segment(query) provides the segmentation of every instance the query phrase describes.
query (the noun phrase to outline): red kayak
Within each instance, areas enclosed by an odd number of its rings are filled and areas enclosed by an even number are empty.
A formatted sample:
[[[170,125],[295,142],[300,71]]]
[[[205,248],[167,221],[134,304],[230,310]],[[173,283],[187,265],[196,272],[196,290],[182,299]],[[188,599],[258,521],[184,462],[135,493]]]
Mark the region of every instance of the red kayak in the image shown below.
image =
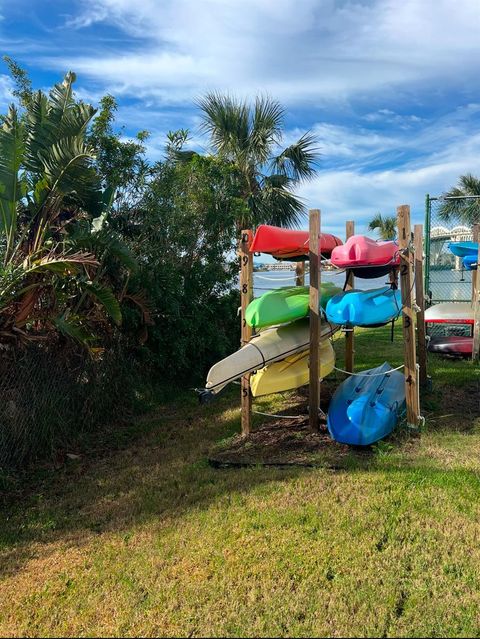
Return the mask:
[[[471,357],[473,348],[473,338],[465,336],[441,336],[439,337],[432,337],[429,342],[428,349],[431,352],[450,356],[465,357]]]
[[[393,268],[399,266],[400,261],[399,248],[397,243],[393,241],[376,241],[362,235],[354,235],[349,238],[343,246],[336,247],[332,252],[331,257],[331,261],[333,265],[339,268],[343,268],[352,269],[357,276],[365,278],[378,277],[386,273]]]
[[[295,230],[266,225],[260,225],[257,229],[250,250],[252,252],[267,253],[278,259],[304,259],[308,257],[309,249],[309,232],[302,230]],[[322,233],[320,235],[319,246],[322,256],[329,258],[334,248],[342,244],[342,241],[334,235]]]

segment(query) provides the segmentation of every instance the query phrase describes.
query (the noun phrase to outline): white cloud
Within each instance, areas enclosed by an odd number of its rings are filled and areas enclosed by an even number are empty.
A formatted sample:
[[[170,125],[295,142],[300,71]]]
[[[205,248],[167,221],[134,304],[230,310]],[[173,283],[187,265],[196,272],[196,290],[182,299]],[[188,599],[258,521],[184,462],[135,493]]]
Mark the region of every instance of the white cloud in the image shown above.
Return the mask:
[[[302,186],[298,193],[306,200],[309,207],[321,208],[325,214],[324,219],[327,223],[326,229],[340,234],[344,232],[345,220],[354,219],[357,223],[357,232],[365,232],[368,221],[377,212],[393,214],[399,204],[410,204],[415,223],[423,222],[425,194],[439,195],[457,182],[459,175],[479,169],[480,143],[480,133],[459,143],[454,143],[440,152],[433,153],[421,160],[414,160],[394,169],[369,172],[360,172],[353,169],[335,169],[323,171],[312,181]]]
[[[87,56],[74,56],[57,61],[93,78],[104,80],[120,93],[144,96],[150,95],[164,102],[176,102],[189,99],[208,89],[220,88],[242,94],[265,90],[287,102],[341,100],[355,96],[359,98],[381,91],[392,94],[396,87],[411,89],[422,84],[463,85],[476,78],[476,62],[480,49],[480,6],[477,0],[459,0],[453,9],[451,0],[377,0],[368,3],[327,0],[179,0],[145,1],[134,3],[129,0],[89,0],[82,14],[69,18],[68,25],[80,28],[100,21],[120,29],[139,41],[120,54],[100,49]]]

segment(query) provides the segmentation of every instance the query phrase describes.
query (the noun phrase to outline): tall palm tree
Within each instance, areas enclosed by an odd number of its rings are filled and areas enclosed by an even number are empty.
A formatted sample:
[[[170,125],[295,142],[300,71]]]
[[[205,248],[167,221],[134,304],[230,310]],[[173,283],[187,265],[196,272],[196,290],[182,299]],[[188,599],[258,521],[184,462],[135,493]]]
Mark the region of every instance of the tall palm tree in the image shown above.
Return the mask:
[[[280,103],[268,97],[257,97],[253,105],[219,93],[209,93],[197,103],[203,114],[202,130],[209,136],[214,153],[237,167],[241,178],[241,194],[247,206],[243,219],[238,221],[239,227],[252,226],[262,223],[267,223],[284,226],[297,226],[305,209],[303,202],[294,192],[300,183],[314,177],[319,156],[316,137],[310,132],[305,133],[296,142],[282,149],[285,112]]]
[[[461,175],[457,185],[444,194],[444,198],[465,198],[463,199],[445,199],[440,206],[438,211],[440,218],[447,222],[454,218],[468,225],[472,225],[480,221],[480,179],[470,174]]]
[[[368,226],[368,230],[377,231],[379,235],[382,240],[391,240],[395,239],[397,231],[397,220],[395,216],[387,216],[383,217],[379,212],[372,219]]]

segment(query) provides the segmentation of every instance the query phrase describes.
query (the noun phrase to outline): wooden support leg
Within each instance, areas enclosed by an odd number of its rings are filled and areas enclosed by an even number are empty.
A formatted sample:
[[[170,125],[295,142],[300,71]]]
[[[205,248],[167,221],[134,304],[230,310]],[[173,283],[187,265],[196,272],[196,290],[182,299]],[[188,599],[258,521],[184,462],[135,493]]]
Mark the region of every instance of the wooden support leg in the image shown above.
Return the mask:
[[[418,427],[420,412],[418,393],[418,386],[416,362],[415,319],[412,304],[413,276],[411,242],[410,207],[406,205],[397,207],[398,236],[400,255],[400,274],[404,347],[405,379],[407,414],[407,424],[412,427]]]
[[[345,368],[349,373],[354,371],[354,333],[353,329],[345,333]],[[354,289],[354,276],[352,271],[348,271],[345,287],[346,291]],[[355,232],[355,225],[354,221],[346,221],[346,239],[348,240]]]
[[[318,415],[320,404],[319,359],[319,344],[321,332],[320,295],[321,281],[319,240],[320,236],[320,210],[314,209],[309,211],[309,227],[310,293],[309,297],[310,331],[309,374],[309,419],[310,429],[315,432],[318,431],[319,426],[318,421]]]
[[[243,345],[251,339],[252,333],[251,327],[247,325],[245,317],[246,308],[253,298],[253,255],[250,251],[250,246],[253,239],[253,234],[251,230],[243,230],[241,236],[239,247],[239,253],[241,266],[240,271],[241,316],[241,344]],[[241,423],[242,435],[247,436],[251,430],[251,407],[252,405],[250,387],[250,373],[241,378]]]
[[[304,286],[305,284],[305,263],[304,261],[300,261],[298,262],[297,262],[295,271],[296,275],[296,286]]]

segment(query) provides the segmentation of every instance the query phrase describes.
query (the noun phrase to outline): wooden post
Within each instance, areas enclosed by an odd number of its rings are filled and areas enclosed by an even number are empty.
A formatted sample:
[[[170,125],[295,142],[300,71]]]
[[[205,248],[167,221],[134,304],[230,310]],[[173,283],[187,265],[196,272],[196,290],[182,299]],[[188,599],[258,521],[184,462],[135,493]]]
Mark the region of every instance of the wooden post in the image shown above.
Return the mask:
[[[309,419],[310,429],[315,432],[319,430],[318,418],[320,403],[319,358],[319,346],[321,330],[320,299],[321,278],[320,263],[320,249],[319,245],[320,231],[320,211],[316,209],[309,210],[309,262],[310,274],[309,305],[310,329],[309,374]]]
[[[473,291],[473,300],[472,298],[474,315],[473,336],[472,359],[475,363],[480,361],[480,224],[475,224],[473,230],[473,240],[479,243],[477,257],[477,269],[472,271]]]
[[[415,319],[412,304],[413,273],[412,264],[410,210],[408,204],[397,207],[398,238],[400,253],[400,275],[402,306],[402,314],[404,349],[404,364],[407,416],[407,424],[412,427],[418,427],[420,410],[419,406],[416,362]]]
[[[304,286],[305,284],[305,262],[303,261],[298,261],[296,265],[295,274],[296,272],[296,286]]]
[[[253,234],[251,230],[242,230],[239,251],[241,265],[240,276],[241,308],[241,344],[243,345],[251,339],[252,333],[251,327],[246,323],[245,316],[246,309],[253,297],[253,254],[249,251],[253,238]],[[251,430],[251,408],[252,404],[250,388],[250,373],[241,378],[241,425],[242,435],[245,436],[249,434]]]
[[[345,333],[345,368],[349,373],[354,371],[354,332],[353,328]],[[355,232],[355,225],[354,221],[346,221],[346,239],[348,240]],[[345,286],[346,291],[354,289],[354,276],[351,270],[348,273]]]
[[[426,387],[428,382],[427,365],[427,350],[425,320],[425,303],[424,284],[423,261],[423,225],[418,224],[414,226],[415,269],[415,288],[416,302],[418,309],[416,319],[417,340],[419,371],[419,382],[421,387]]]

